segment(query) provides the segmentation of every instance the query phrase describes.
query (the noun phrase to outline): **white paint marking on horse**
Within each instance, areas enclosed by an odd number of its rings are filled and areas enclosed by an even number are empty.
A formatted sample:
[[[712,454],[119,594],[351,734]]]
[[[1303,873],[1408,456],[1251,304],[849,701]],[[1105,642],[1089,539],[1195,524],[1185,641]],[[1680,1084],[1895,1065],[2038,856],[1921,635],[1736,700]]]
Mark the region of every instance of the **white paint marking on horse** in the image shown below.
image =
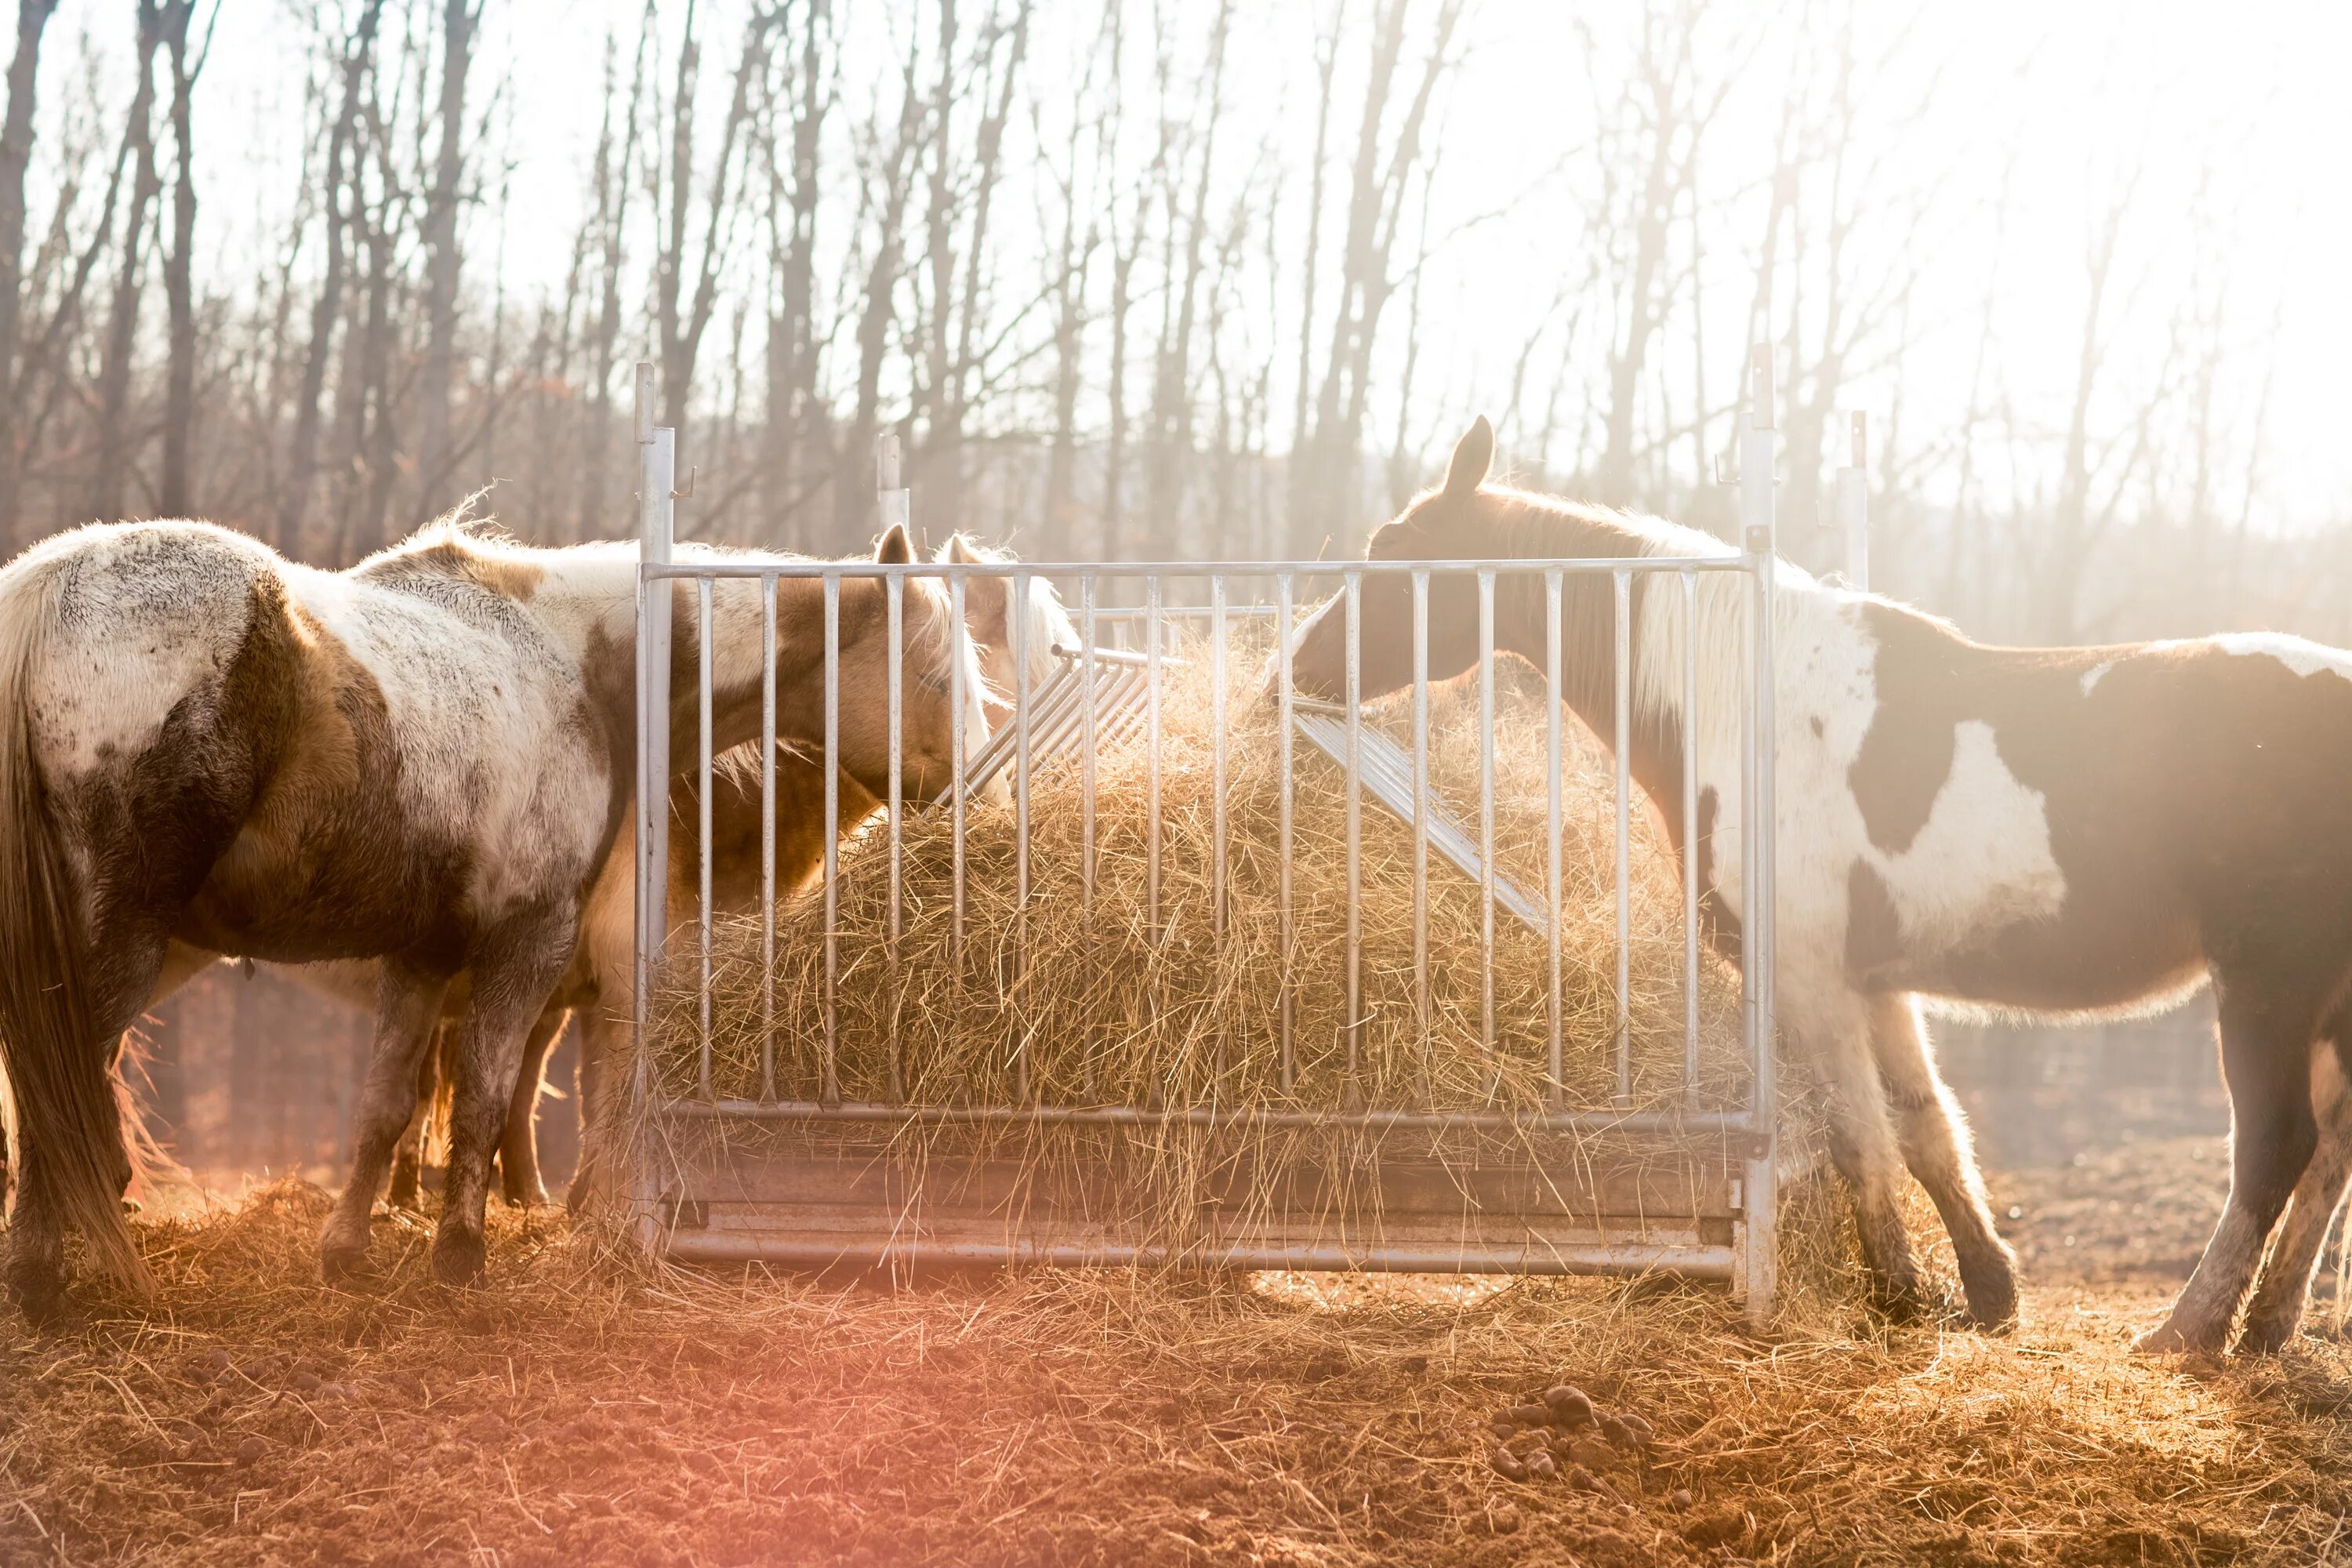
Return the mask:
[[[2116,660],[2109,659],[2099,663],[2084,672],[2081,679],[2081,693],[2087,699],[2103,678],[2116,667]]]
[[[1971,719],[1956,724],[1951,771],[1933,801],[1927,822],[1906,851],[1890,857],[1869,851],[1890,891],[1906,944],[1920,952],[1949,952],[1976,935],[2011,924],[2054,918],[2063,902],[2067,884],[2052,850],[2045,796],[2017,779],[2001,759],[1991,726]]]

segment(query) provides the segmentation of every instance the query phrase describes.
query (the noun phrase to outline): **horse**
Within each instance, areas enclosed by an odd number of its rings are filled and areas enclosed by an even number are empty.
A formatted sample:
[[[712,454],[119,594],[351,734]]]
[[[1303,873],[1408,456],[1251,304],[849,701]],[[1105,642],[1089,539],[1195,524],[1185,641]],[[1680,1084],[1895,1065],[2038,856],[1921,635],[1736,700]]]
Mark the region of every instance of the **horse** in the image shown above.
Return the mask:
[[[153,1286],[121,1213],[131,1168],[109,1083],[111,1049],[154,990],[169,945],[298,963],[362,956],[380,959],[373,1056],[357,1118],[353,1173],[321,1237],[321,1268],[331,1279],[361,1266],[374,1190],[409,1113],[416,1067],[452,976],[466,972],[470,988],[457,1053],[449,1180],[433,1252],[437,1276],[459,1283],[480,1276],[486,1171],[527,1030],[572,957],[583,901],[626,809],[635,755],[636,553],[624,545],[532,549],[445,522],[338,574],[291,563],[258,542],[205,522],[95,524],[43,541],[0,571],[0,1056],[16,1103],[19,1184],[6,1278],[18,1304],[37,1321],[58,1305],[66,1225],[79,1229],[104,1271],[142,1294]],[[714,744],[740,744],[759,728],[764,640],[758,584],[739,578],[714,584],[708,626],[688,584],[674,584],[674,769],[692,762],[696,666],[709,645]],[[964,667],[971,723],[982,728],[977,663],[940,591],[919,584],[907,597],[906,641],[913,655],[906,775],[916,799],[946,788],[951,767],[949,670]],[[817,722],[824,661],[819,584],[780,582],[773,653],[780,726],[803,740]],[[878,581],[842,582],[838,661],[845,691],[879,692],[889,644]],[[879,778],[887,742],[872,701],[843,703],[843,764],[862,778]],[[911,561],[904,530],[891,530],[877,559]]]
[[[572,963],[530,1028],[497,1155],[504,1197],[519,1206],[548,1202],[537,1159],[535,1121],[545,1061],[568,1020],[576,1022],[581,1041],[576,1081],[583,1136],[581,1161],[567,1203],[576,1213],[597,1200],[614,1109],[607,1094],[628,1051],[635,985],[634,826],[625,822],[597,876]],[[1003,576],[972,575],[964,582],[964,625],[983,677],[982,708],[991,731],[1011,720],[1013,690],[1042,682],[1054,668],[1054,646],[1076,647],[1079,636],[1048,578],[1030,578],[1024,632],[1025,668],[1016,667],[1011,613],[1013,583]],[[761,889],[761,773],[756,742],[715,757],[712,776],[712,900],[714,914],[757,913]],[[813,886],[823,867],[824,767],[807,749],[779,746],[773,769],[774,888],[780,901]],[[415,1113],[394,1154],[388,1198],[394,1206],[414,1207],[418,1200],[429,1110],[435,1107],[463,988],[463,976],[451,992],[434,1048],[423,1058]],[[698,903],[698,777],[690,770],[673,784],[667,902],[675,942],[692,931]],[[374,965],[362,962],[268,966],[314,990],[363,1005],[373,995]],[[883,797],[844,771],[836,781],[836,835],[845,841],[882,811]],[[956,533],[934,552],[937,565],[1008,563],[1014,556]],[[1001,784],[988,796],[1005,798]]]
[[[1995,1229],[1964,1120],[1936,1069],[1924,1007],[2065,1020],[2155,1011],[2210,983],[2232,1118],[2232,1177],[2224,1214],[2165,1321],[2136,1342],[2144,1352],[2223,1348],[2283,1209],[2292,1209],[2238,1343],[2250,1352],[2277,1347],[2299,1324],[2313,1263],[2352,1163],[2342,1052],[2352,1035],[2352,841],[2331,832],[2352,760],[2352,654],[2269,633],[2074,649],[1989,647],[1902,603],[1825,584],[1782,562],[1775,570],[1777,1023],[1827,1080],[1832,1163],[1851,1190],[1863,1253],[1878,1304],[1902,1316],[1933,1310],[1896,1201],[1901,1163],[1921,1182],[1952,1239],[1970,1317],[1995,1330],[2016,1320],[2015,1259]],[[1629,772],[1659,811],[1680,860],[1683,739],[1695,738],[1699,805],[1696,862],[1710,944],[1735,953],[1742,918],[1739,729],[1748,588],[1738,574],[1704,574],[1693,627],[1676,585],[1638,574],[1632,595]],[[1445,478],[1370,536],[1368,560],[1720,557],[1731,548],[1687,527],[1488,485],[1494,434],[1483,418],[1456,445]],[[1597,737],[1614,735],[1613,588],[1605,575],[1569,574],[1562,603],[1564,700]],[[1411,584],[1401,576],[1370,575],[1360,585],[1360,691],[1368,700],[1412,682]],[[1429,584],[1429,678],[1457,676],[1477,658],[1473,584],[1441,574]],[[1345,612],[1326,605],[1300,627],[1290,655],[1299,692],[1338,700],[1345,694]],[[1546,657],[1546,606],[1539,579],[1504,575],[1496,584],[1496,647],[1540,663]],[[1698,710],[1684,710],[1684,649],[1695,636],[1700,659]]]

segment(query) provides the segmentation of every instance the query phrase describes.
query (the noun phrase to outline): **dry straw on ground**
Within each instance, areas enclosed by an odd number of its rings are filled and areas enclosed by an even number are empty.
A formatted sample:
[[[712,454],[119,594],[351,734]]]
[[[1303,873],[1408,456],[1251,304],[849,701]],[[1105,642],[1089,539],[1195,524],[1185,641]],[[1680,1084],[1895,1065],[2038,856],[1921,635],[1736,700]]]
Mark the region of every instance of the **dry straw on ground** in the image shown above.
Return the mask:
[[[2166,1288],[2030,1288],[2018,1336],[1878,1327],[1832,1300],[1759,1338],[1716,1294],[1648,1292],[1604,1283],[1024,1272],[891,1290],[751,1274],[674,1275],[604,1256],[552,1214],[494,1214],[489,1288],[453,1292],[432,1283],[421,1223],[379,1220],[380,1287],[353,1294],[319,1285],[311,1253],[326,1195],[289,1184],[232,1210],[137,1226],[164,1290],[146,1305],[101,1298],[62,1331],[38,1336],[0,1317],[0,1562],[99,1564],[657,1565],[780,1563],[1496,1565],[1665,1563],[2306,1563],[2342,1548],[2352,1496],[2352,1366],[2341,1347],[2311,1345],[2277,1363],[2180,1364],[2126,1353]],[[1488,1416],[1560,1379],[1655,1426],[1653,1446],[1598,1472],[1616,1496],[1502,1479],[1486,1463]]]

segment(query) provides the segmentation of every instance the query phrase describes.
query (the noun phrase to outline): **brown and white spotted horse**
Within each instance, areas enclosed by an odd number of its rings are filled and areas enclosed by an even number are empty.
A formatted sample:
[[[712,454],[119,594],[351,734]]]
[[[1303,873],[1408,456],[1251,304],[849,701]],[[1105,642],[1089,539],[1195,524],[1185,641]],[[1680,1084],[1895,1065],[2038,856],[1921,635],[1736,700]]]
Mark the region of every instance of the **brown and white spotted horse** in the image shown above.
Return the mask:
[[[449,1182],[434,1259],[445,1279],[469,1279],[481,1269],[484,1180],[527,1030],[572,959],[583,899],[625,810],[635,748],[635,552],[614,544],[537,551],[440,526],[341,574],[298,566],[253,540],[205,523],[93,525],[42,542],[0,571],[0,1054],[15,1100],[19,1173],[7,1278],[29,1314],[52,1310],[63,1280],[62,1227],[74,1224],[108,1271],[142,1289],[151,1282],[119,1206],[129,1169],[108,1079],[113,1045],[152,992],[169,943],[290,962],[380,957],[375,1055],[361,1102],[354,1173],[321,1240],[330,1273],[357,1266],[384,1160],[408,1119],[416,1066],[452,974],[467,971],[471,993],[458,1047]],[[740,744],[759,727],[762,636],[756,583],[719,584],[707,628],[685,584],[675,593],[678,763],[693,756],[696,663],[705,636],[713,654],[715,743]],[[979,672],[943,595],[920,584],[906,597],[909,662],[907,787],[920,798],[949,778],[948,666],[961,660],[975,691]],[[886,752],[879,701],[888,642],[878,583],[845,582],[840,619],[844,765],[878,779]],[[775,636],[779,713],[796,735],[820,712],[824,638],[819,584],[783,584]],[[904,531],[893,530],[879,557],[909,559]]]
[[[581,1160],[567,1202],[576,1212],[598,1201],[614,1110],[608,1095],[626,1058],[635,986],[634,835],[632,823],[623,823],[589,897],[574,960],[530,1033],[498,1155],[504,1196],[520,1205],[548,1201],[539,1173],[534,1124],[544,1064],[568,1017],[576,1021],[580,1045],[577,1080],[583,1132]],[[982,705],[991,729],[1010,720],[1015,686],[1038,684],[1055,668],[1054,646],[1076,647],[1079,636],[1048,578],[1030,578],[1024,631],[1025,671],[1016,665],[1010,607],[1013,584],[1008,577],[976,575],[965,580],[965,626],[985,680]],[[756,914],[761,888],[761,790],[756,743],[719,758],[713,775],[711,860],[714,910],[721,914]],[[808,746],[780,745],[774,771],[773,847],[776,891],[781,900],[813,884],[823,866],[824,769]],[[698,899],[698,778],[691,770],[673,784],[667,900],[677,942],[690,942]],[[397,1207],[417,1202],[427,1103],[435,1097],[440,1057],[465,987],[462,976],[444,1003],[443,1037],[424,1061],[418,1108],[394,1161],[389,1200]],[[270,967],[299,984],[362,1005],[372,1005],[378,966],[369,960]],[[845,772],[837,778],[837,834],[845,840],[882,810],[882,795]],[[940,564],[1004,563],[1015,558],[958,533],[938,549]],[[997,781],[988,794],[1000,804],[1010,804],[1009,792]]]
[[[2341,1092],[2352,962],[2352,838],[2337,831],[2352,767],[2352,655],[2268,634],[2095,648],[1990,647],[1900,604],[1824,584],[1782,564],[1776,604],[1778,1017],[1793,1047],[1821,1065],[1832,1090],[1833,1163],[1852,1187],[1863,1248],[1880,1296],[1901,1311],[1927,1305],[1895,1195],[1901,1159],[1931,1195],[1953,1240],[1971,1315],[1989,1326],[2015,1315],[2014,1258],[1996,1234],[1964,1122],[1934,1066],[1921,1002],[2063,1019],[2168,1005],[2210,977],[2219,1003],[2221,1064],[2232,1103],[2232,1178],[2226,1209],[2192,1278],[2144,1350],[2223,1345],[2284,1208],[2289,1218],[2244,1323],[2242,1348],[2276,1347],[2299,1323],[2312,1267],[2348,1170]],[[1740,883],[1739,652],[1747,647],[1743,579],[1706,574],[1698,600],[1699,711],[1685,711],[1683,595],[1634,580],[1630,771],[1679,835],[1683,736],[1695,729],[1702,837],[1696,858],[1712,940],[1733,952],[1747,898]],[[1486,485],[1494,437],[1482,419],[1456,447],[1446,479],[1372,535],[1370,559],[1634,557],[1724,554],[1728,547],[1696,531]],[[1570,576],[1564,591],[1566,699],[1598,736],[1613,735],[1612,588],[1606,576]],[[1368,698],[1411,683],[1410,584],[1381,575],[1362,584],[1361,689]],[[1475,585],[1442,575],[1430,585],[1431,678],[1456,675],[1475,662]],[[1301,630],[1293,653],[1299,690],[1336,698],[1343,690],[1344,612],[1328,608]],[[1496,645],[1541,664],[1547,630],[1540,578],[1497,581]]]

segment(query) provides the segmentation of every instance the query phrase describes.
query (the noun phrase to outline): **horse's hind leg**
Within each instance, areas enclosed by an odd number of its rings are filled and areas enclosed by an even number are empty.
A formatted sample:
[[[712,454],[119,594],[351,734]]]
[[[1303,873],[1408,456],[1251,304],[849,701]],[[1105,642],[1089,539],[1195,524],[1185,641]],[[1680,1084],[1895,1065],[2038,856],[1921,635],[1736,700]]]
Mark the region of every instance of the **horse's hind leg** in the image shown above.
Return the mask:
[[[1909,1170],[1931,1196],[1953,1244],[1971,1318],[1981,1326],[1997,1329],[2015,1322],[2017,1300],[2014,1255],[1997,1234],[1964,1117],[1937,1073],[1916,999],[1905,994],[1885,994],[1873,998],[1872,1038],[1874,1057],[1891,1104],[1896,1138]]]
[[[2277,1219],[2309,1163],[2318,1138],[2309,1086],[2309,1058],[2317,1030],[2315,1009],[2299,998],[2277,1001],[2278,989],[2216,973],[2222,1069],[2231,1103],[2231,1182],[2224,1210],[2195,1269],[2163,1323],[2141,1336],[2134,1347],[2143,1352],[2217,1351],[2222,1348]]]
[[[2330,1226],[2352,1173],[2352,1086],[2347,1086],[2341,1056],[2347,1044],[2340,1032],[2313,1052],[2311,1077],[2313,1103],[2319,1127],[2318,1143],[2290,1200],[2287,1212],[2248,1308],[2237,1348],[2247,1354],[2279,1351],[2294,1337],[2305,1310],[2311,1281]]]
[[[454,1089],[448,1165],[434,1251],[436,1274],[447,1283],[468,1283],[480,1276],[486,1258],[484,1231],[488,1165],[510,1107],[526,1036],[571,961],[576,929],[574,911],[568,905],[509,921],[478,943],[469,958],[473,987],[453,1064]]]
[[[503,1194],[508,1203],[521,1207],[549,1203],[537,1161],[535,1122],[546,1061],[570,1016],[568,1009],[550,1005],[543,1009],[526,1041],[498,1152]]]
[[[352,1162],[349,1176],[324,1228],[320,1243],[321,1270],[330,1280],[348,1277],[359,1271],[368,1246],[372,1207],[395,1146],[405,1134],[415,1107],[419,1056],[425,1052],[438,1016],[448,976],[424,969],[400,957],[388,955],[383,962],[377,1016],[369,1067],[354,1117]]]

